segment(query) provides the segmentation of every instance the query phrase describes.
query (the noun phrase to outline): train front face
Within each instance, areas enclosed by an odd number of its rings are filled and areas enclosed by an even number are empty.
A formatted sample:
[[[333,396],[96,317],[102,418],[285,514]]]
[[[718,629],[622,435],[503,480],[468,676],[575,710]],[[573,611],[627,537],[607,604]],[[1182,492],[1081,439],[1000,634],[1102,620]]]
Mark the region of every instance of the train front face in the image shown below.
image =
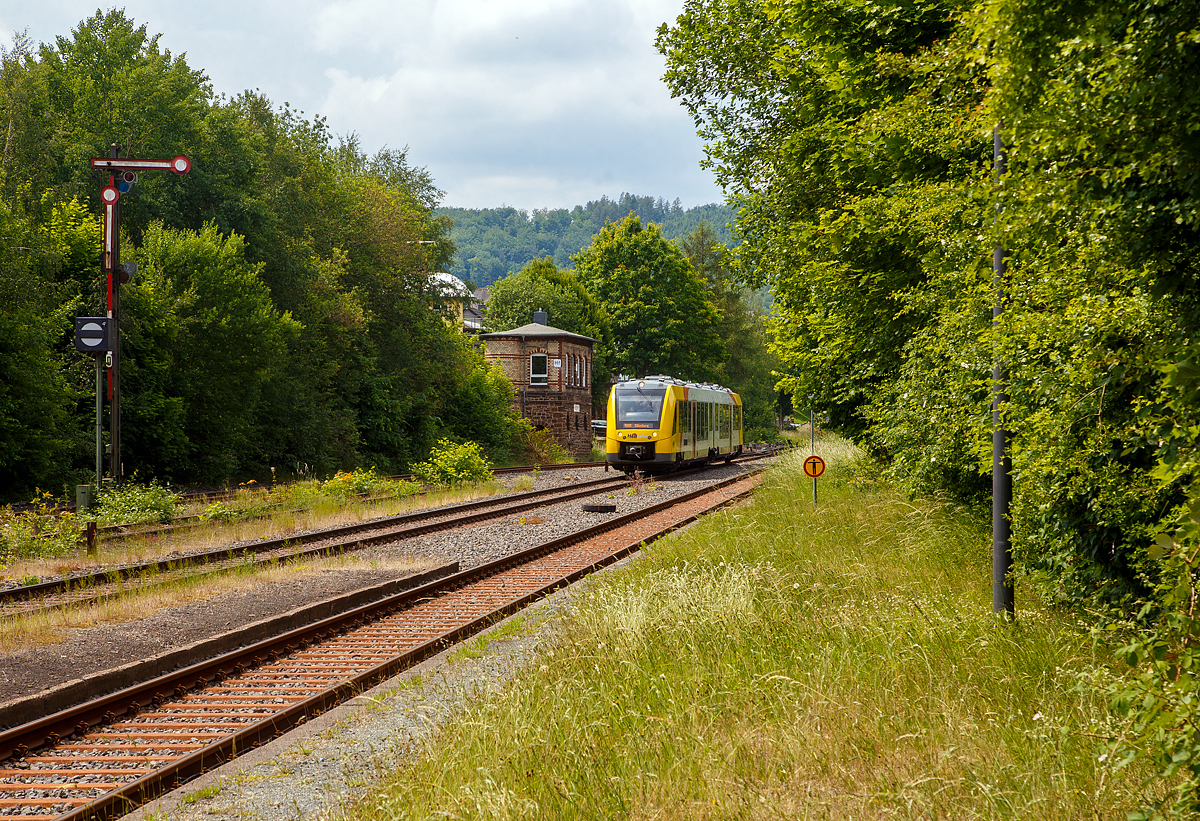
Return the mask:
[[[637,469],[647,472],[662,472],[674,467],[679,449],[678,435],[673,424],[676,417],[675,405],[686,393],[686,388],[655,380],[631,380],[615,384],[610,394],[607,415],[606,456],[608,463],[627,472]]]

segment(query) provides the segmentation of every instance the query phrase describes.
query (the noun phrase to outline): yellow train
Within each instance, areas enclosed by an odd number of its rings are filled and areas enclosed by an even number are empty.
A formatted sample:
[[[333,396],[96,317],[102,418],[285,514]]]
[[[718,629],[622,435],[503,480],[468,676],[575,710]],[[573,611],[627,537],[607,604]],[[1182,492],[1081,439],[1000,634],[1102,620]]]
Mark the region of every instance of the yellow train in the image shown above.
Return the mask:
[[[722,460],[727,462],[743,450],[743,410],[740,396],[718,385],[690,383],[662,375],[619,382],[613,385],[608,402],[606,432],[606,458],[608,463],[628,473],[637,470],[649,473],[668,472],[689,464]]]

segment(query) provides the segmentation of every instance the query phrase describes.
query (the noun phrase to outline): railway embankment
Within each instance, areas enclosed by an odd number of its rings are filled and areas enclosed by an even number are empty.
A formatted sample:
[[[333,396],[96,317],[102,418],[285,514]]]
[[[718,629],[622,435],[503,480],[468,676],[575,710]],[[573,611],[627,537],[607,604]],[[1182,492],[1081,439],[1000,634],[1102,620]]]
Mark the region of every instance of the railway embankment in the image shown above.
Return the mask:
[[[911,500],[856,472],[848,447],[824,445],[831,466],[815,508],[798,457],[775,468],[750,502],[711,516],[648,549],[627,568],[595,580],[540,630],[545,638],[501,687],[480,685],[477,659],[463,689],[480,694],[445,705],[446,679],[410,682],[381,713],[407,704],[425,720],[396,726],[387,751],[370,755],[355,772],[388,775],[372,786],[345,784],[334,790],[352,819],[452,817],[747,817],[1110,817],[1145,804],[1143,772],[1121,767],[1108,745],[1122,730],[1097,688],[1115,675],[1078,620],[1020,588],[1016,626],[997,625],[990,608],[989,533],[977,517],[930,501]],[[186,810],[211,819],[237,807],[244,784],[216,781]],[[357,725],[350,721],[332,734],[325,752],[353,748]],[[270,794],[270,778],[254,782]]]

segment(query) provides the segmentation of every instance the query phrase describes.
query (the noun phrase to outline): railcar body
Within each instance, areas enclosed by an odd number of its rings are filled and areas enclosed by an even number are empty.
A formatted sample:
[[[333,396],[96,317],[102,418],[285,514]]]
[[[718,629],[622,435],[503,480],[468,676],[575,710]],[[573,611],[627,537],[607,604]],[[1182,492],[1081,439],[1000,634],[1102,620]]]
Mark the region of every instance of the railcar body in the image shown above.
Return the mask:
[[[690,464],[730,459],[742,450],[743,416],[741,398],[735,393],[718,385],[689,383],[666,376],[650,376],[640,379],[622,381],[613,386],[608,401],[606,435],[606,458],[608,463],[628,473],[637,470],[649,473],[669,472]]]

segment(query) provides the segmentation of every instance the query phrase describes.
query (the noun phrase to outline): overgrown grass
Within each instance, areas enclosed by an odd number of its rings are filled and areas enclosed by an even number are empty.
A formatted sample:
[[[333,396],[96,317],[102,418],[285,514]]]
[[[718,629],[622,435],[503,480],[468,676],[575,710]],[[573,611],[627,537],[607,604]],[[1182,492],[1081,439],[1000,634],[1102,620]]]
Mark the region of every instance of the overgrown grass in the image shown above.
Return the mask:
[[[370,498],[323,493],[321,483],[312,481],[277,487],[274,504],[267,493],[245,490],[224,503],[227,513],[211,512],[202,526],[164,534],[134,535],[115,543],[101,540],[97,556],[88,556],[79,535],[80,522],[60,516],[48,515],[68,533],[61,546],[50,549],[51,543],[44,537],[31,537],[21,544],[21,549],[5,553],[5,510],[0,508],[0,570],[9,578],[35,577],[40,579],[77,571],[160,558],[171,554],[216,548],[244,540],[281,537],[304,531],[363,521],[506,492],[508,488],[495,481],[432,489],[422,495],[415,495],[412,483],[405,483],[393,493]],[[19,515],[23,533],[29,532],[29,514]],[[200,510],[212,507],[206,503]]]
[[[463,818],[1120,818],[1140,803],[1141,773],[1118,769],[1102,753],[1115,721],[1091,686],[1111,676],[1078,622],[1018,591],[1019,623],[1009,627],[993,620],[990,604],[989,535],[977,520],[934,502],[912,502],[877,484],[849,481],[853,448],[827,438],[817,449],[831,464],[815,510],[800,465],[806,451],[787,456],[748,505],[731,509],[656,545],[624,572],[610,574],[579,594],[550,652],[500,694],[484,698],[442,729],[423,757],[400,770],[393,780],[347,812],[354,819]]]

